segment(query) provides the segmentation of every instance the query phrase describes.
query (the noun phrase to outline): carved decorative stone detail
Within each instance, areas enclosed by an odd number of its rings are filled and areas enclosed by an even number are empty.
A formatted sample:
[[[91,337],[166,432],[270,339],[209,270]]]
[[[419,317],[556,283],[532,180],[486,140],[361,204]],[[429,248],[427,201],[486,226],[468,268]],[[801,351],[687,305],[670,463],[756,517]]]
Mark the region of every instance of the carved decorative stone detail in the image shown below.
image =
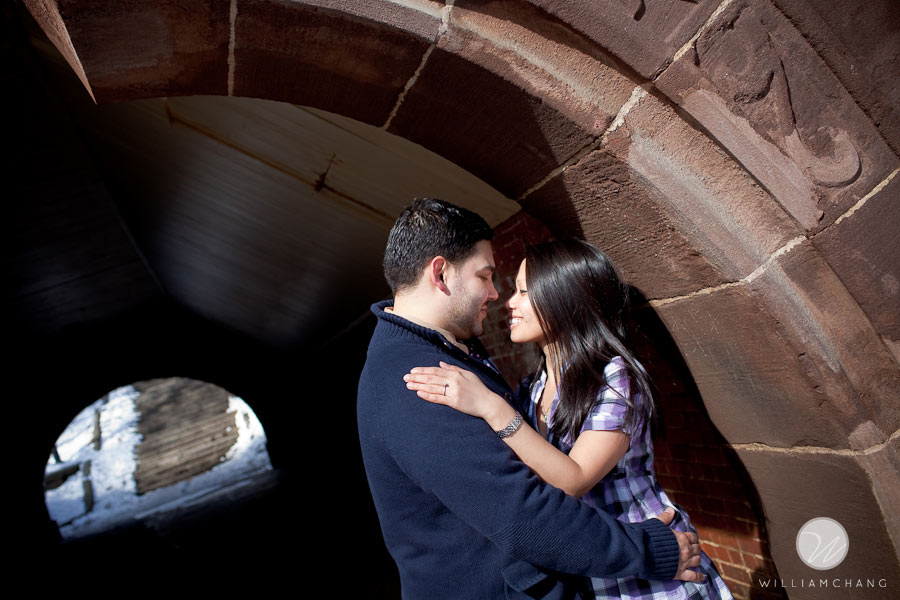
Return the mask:
[[[720,0],[591,0],[582,2],[570,0],[532,0],[530,3],[555,16],[576,30],[584,34],[624,62],[642,77],[651,79],[664,69],[673,56],[700,28],[722,1]],[[459,0],[455,5],[479,4]]]
[[[886,177],[899,162],[873,124],[793,22],[767,0],[735,0],[703,29],[690,51],[680,56],[655,82],[658,88],[687,111],[751,173],[807,233],[823,230]]]
[[[820,113],[798,112],[795,107],[799,79],[812,76],[802,69],[792,68],[790,52],[778,35],[771,33],[753,7],[741,7],[713,31],[698,40],[696,51],[699,66],[726,99],[731,110],[748,118],[756,131],[796,162],[814,183],[830,187],[846,186],[857,179],[861,169],[860,153],[845,129],[825,124]],[[805,82],[804,89],[810,88],[809,82]]]

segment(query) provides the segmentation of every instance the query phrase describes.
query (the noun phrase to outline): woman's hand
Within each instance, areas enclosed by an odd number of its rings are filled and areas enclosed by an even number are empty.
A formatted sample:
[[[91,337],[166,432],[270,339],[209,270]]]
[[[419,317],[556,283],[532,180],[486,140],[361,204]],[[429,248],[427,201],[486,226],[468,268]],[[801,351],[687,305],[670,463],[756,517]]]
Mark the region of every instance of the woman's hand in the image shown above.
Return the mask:
[[[504,427],[514,414],[514,410],[503,398],[489,390],[476,375],[469,371],[441,361],[439,367],[415,367],[404,377],[408,389],[415,390],[420,397],[430,402],[442,404],[469,415],[482,418],[495,429]]]

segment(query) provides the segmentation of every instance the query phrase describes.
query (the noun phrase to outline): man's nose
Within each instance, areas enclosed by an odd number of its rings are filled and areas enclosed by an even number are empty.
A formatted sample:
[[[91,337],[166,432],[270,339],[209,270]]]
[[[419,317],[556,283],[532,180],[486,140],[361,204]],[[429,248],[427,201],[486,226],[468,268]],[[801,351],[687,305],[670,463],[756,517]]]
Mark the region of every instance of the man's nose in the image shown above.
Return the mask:
[[[493,301],[499,299],[499,294],[494,284],[493,279],[490,279],[490,288],[488,298],[489,301]]]

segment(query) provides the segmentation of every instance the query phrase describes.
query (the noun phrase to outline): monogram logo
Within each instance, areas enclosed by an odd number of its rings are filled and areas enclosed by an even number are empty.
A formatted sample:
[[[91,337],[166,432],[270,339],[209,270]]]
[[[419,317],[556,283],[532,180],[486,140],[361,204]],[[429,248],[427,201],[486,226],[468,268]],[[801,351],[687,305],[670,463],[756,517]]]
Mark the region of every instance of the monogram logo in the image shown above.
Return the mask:
[[[820,517],[809,520],[798,532],[796,540],[796,546],[799,557],[807,566],[819,570],[827,570],[835,567],[841,563],[847,555],[849,547],[849,539],[846,531],[841,524],[831,518]]]

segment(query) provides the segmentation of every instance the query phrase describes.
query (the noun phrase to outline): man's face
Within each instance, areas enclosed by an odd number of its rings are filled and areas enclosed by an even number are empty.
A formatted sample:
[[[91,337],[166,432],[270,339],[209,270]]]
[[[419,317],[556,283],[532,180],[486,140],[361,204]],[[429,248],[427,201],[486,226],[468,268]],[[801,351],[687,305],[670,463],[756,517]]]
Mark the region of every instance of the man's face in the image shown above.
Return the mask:
[[[450,290],[449,305],[447,310],[448,324],[447,329],[459,339],[464,340],[483,334],[483,321],[486,316],[488,303],[498,298],[498,293],[493,283],[494,263],[491,243],[485,239],[477,243],[475,251],[469,258],[457,265],[448,265],[447,284]]]

